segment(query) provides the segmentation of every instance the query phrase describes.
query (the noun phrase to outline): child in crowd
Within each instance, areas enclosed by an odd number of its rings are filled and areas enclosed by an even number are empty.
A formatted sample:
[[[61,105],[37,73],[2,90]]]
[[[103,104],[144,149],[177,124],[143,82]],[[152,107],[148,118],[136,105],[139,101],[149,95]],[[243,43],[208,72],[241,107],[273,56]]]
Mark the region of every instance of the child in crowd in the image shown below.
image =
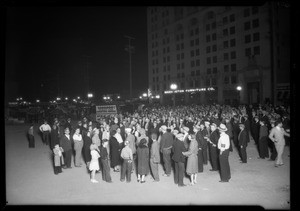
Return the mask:
[[[54,157],[54,174],[57,175],[58,173],[62,173],[62,170],[61,166],[64,165],[64,160],[62,155],[63,149],[57,144],[56,144],[53,149]]]
[[[91,161],[89,167],[90,172],[91,170],[91,182],[94,183],[98,183],[98,182],[95,178],[95,173],[100,169],[99,167],[99,163],[98,159],[100,156],[100,152],[98,150],[98,146],[96,144],[92,144],[90,145],[91,155]]]

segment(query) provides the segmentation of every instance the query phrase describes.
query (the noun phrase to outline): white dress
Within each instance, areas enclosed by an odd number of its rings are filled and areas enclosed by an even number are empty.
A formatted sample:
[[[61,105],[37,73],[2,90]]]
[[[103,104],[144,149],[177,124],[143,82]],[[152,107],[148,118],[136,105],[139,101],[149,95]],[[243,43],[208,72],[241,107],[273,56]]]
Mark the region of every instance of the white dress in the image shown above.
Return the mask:
[[[89,169],[90,171],[95,170],[99,170],[99,163],[98,158],[100,157],[99,153],[95,150],[92,150],[91,153],[91,161],[89,167]]]

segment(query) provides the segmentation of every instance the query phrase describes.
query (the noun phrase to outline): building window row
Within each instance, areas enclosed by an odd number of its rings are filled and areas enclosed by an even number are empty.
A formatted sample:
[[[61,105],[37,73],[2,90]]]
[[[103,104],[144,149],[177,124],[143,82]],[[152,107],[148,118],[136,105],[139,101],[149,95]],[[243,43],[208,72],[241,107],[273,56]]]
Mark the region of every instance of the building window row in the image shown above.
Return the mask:
[[[237,82],[237,78],[234,74],[233,76],[225,76],[224,79],[224,84],[236,84]]]
[[[258,41],[260,40],[260,36],[259,32],[255,32],[257,33],[253,33],[252,36],[252,40],[253,42]],[[251,41],[251,34],[247,34],[249,35],[245,35],[245,43],[250,43]]]
[[[230,66],[231,72],[236,72],[236,64],[231,64]],[[229,71],[229,65],[224,65],[224,73],[228,73]]]
[[[254,5],[251,9],[252,13],[252,15],[257,14],[258,14],[259,10],[259,7],[255,6]],[[245,10],[244,8],[244,17],[249,17],[250,15],[250,8],[246,8]]]
[[[198,35],[199,33],[199,28],[198,27],[194,29],[191,29],[190,32],[190,36]]]
[[[260,46],[255,46],[254,48],[253,46],[253,50],[252,52],[251,48],[246,48],[245,51],[245,56],[250,57],[248,56],[255,55],[260,55]],[[252,53],[253,51],[253,55]]]
[[[252,20],[252,28],[255,29],[253,28],[258,28],[259,26],[259,19],[256,19]],[[244,23],[244,30],[246,31],[251,29],[251,21],[248,21]]]

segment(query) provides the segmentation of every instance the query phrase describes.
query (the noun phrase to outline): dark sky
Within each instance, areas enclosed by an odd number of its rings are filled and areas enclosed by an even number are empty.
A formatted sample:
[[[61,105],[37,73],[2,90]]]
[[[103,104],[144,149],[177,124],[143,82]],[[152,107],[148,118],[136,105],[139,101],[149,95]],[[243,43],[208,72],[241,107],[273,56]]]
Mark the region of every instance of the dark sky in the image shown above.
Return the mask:
[[[146,7],[104,6],[96,7],[11,7],[7,8],[6,29],[6,80],[15,81],[18,88],[18,95],[29,100],[40,98],[44,100],[50,100],[56,97],[59,91],[65,96],[73,97],[78,95],[83,96],[87,88],[85,80],[83,55],[89,55],[89,88],[98,97],[105,93],[129,92],[129,54],[124,50],[129,41],[123,35],[128,35],[136,39],[131,42],[135,49],[132,59],[133,91],[145,91],[148,85],[147,60],[147,20]]]

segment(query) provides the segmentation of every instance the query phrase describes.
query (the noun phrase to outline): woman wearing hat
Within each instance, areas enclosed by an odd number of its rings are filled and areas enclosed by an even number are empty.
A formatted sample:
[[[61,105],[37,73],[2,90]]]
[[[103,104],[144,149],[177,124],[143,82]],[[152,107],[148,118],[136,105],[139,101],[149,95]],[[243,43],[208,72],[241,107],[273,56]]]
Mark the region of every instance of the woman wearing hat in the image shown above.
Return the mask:
[[[229,136],[225,133],[227,130],[226,126],[225,125],[221,123],[218,129],[220,133],[220,137],[218,141],[218,148],[220,151],[219,159],[220,165],[220,171],[221,181],[219,182],[229,182],[229,180],[231,177],[229,162],[228,160],[229,156],[229,151],[230,141]]]
[[[137,160],[138,168],[137,166],[138,178],[138,182],[145,183],[145,179],[144,181],[145,175],[147,175],[149,172],[149,149],[147,144],[147,140],[143,138],[143,139],[140,140],[137,150]]]
[[[197,142],[194,134],[190,135],[189,136],[190,143],[189,147],[189,150],[186,152],[182,152],[183,154],[184,155],[188,157],[187,161],[186,172],[191,177],[191,181],[190,185],[193,185],[197,183],[198,164],[198,155],[197,157],[198,151],[198,142]]]

